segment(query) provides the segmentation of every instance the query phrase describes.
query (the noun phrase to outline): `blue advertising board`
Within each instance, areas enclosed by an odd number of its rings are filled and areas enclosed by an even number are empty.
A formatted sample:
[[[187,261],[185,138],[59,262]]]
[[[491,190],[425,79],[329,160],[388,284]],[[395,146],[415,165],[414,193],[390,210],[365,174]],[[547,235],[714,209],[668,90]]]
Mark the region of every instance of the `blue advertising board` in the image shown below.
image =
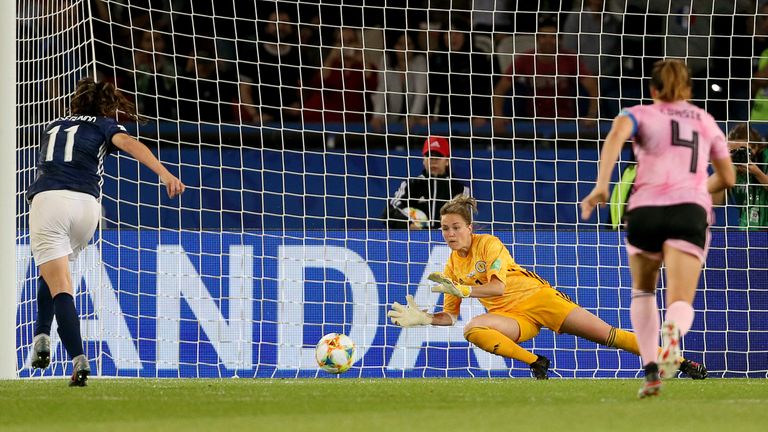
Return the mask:
[[[433,311],[443,300],[429,290],[427,275],[442,268],[449,252],[438,233],[376,230],[322,231],[185,232],[160,230],[104,231],[99,246],[86,249],[75,266],[77,301],[87,352],[97,373],[107,376],[167,377],[273,377],[318,376],[312,349],[324,333],[345,332],[358,344],[357,360],[348,377],[423,376],[530,376],[525,365],[485,353],[463,340],[462,325],[484,310],[475,299],[463,302],[460,320],[454,327],[397,328],[386,321],[386,310],[393,301],[404,302],[405,294],[413,294],[420,305]],[[768,369],[768,232],[716,231],[695,306],[697,313],[694,326],[683,342],[686,356],[705,363],[715,375],[765,377]],[[629,329],[630,280],[621,234],[610,231],[496,231],[516,259],[612,325]],[[640,370],[640,360],[633,355],[546,330],[523,346],[553,359],[553,373],[566,377],[634,377]],[[17,359],[21,377],[33,374],[26,365],[35,314],[35,273],[26,244],[19,244],[18,335]],[[62,351],[55,338],[54,366],[45,371],[45,375],[64,375],[68,372]]]

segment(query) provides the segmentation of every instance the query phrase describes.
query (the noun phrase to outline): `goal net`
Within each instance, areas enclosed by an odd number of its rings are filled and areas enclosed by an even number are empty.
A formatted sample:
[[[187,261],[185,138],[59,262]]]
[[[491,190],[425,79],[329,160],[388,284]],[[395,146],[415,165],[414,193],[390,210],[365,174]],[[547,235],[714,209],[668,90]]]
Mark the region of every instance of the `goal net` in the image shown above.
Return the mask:
[[[126,377],[323,377],[314,360],[314,345],[327,332],[347,333],[357,344],[357,361],[345,377],[531,376],[527,365],[486,353],[463,339],[463,325],[485,311],[477,300],[464,300],[456,326],[402,329],[390,324],[385,311],[410,293],[428,311],[439,311],[443,299],[429,290],[428,273],[442,270],[449,253],[439,229],[409,230],[403,212],[389,207],[404,199],[401,183],[424,170],[422,148],[427,136],[443,136],[450,144],[450,175],[467,186],[480,205],[474,229],[500,237],[518,262],[612,325],[629,330],[630,279],[621,226],[613,227],[608,207],[586,222],[578,220],[578,203],[595,181],[600,144],[619,108],[648,101],[647,80],[653,61],[667,56],[685,58],[693,72],[694,102],[712,112],[725,131],[751,116],[750,70],[763,60],[749,48],[762,30],[756,10],[731,1],[691,11],[689,2],[605,2],[605,11],[594,12],[577,0],[569,10],[548,9],[549,2],[438,1],[396,2],[221,2],[205,1],[59,0],[52,2],[19,1],[17,11],[17,336],[16,364],[19,377],[68,375],[71,367],[53,327],[53,365],[42,371],[31,369],[28,362],[36,313],[37,271],[30,254],[25,190],[33,179],[37,148],[47,123],[65,114],[76,80],[88,75],[112,82],[133,100],[147,123],[124,125],[188,186],[183,197],[169,200],[152,172],[121,152],[105,158],[101,224],[92,245],[71,265],[86,354],[96,375]],[[768,378],[768,238],[756,219],[742,226],[745,207],[733,197],[717,209],[711,248],[695,302],[696,321],[684,341],[684,356],[705,364],[714,376]],[[552,359],[552,374],[565,377],[635,377],[641,369],[638,356],[544,329],[523,347]],[[426,196],[409,195],[406,207],[432,201]],[[614,178],[633,161],[627,147]],[[557,56],[556,66],[536,63],[538,56]],[[768,212],[764,202],[752,202],[749,211]],[[663,308],[664,283],[657,294]]]

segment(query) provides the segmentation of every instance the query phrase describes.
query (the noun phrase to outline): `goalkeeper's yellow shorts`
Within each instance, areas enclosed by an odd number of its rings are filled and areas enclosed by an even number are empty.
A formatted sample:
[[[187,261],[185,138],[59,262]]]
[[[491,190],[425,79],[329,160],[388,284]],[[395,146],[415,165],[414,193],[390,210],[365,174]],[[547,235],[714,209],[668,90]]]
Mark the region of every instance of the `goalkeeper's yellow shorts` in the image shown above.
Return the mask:
[[[532,338],[538,334],[542,326],[546,327],[558,333],[564,321],[571,311],[579,306],[565,294],[550,287],[546,287],[522,302],[507,310],[489,312],[490,313],[515,319],[518,323],[520,328],[520,336],[516,342],[523,342]]]

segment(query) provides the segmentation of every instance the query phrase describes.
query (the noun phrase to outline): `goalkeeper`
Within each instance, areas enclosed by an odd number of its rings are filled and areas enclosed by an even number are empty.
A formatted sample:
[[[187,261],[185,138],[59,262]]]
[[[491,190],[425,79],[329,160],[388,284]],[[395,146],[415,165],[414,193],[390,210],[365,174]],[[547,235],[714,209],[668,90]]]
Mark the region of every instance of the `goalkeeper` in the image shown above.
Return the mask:
[[[472,318],[464,328],[464,337],[470,342],[488,352],[524,362],[529,365],[535,379],[546,379],[550,361],[545,356],[533,354],[518,344],[535,337],[544,326],[558,333],[569,333],[608,346],[623,349],[639,355],[637,339],[633,333],[613,327],[575,303],[566,295],[552,288],[548,282],[535,273],[525,269],[515,262],[507,249],[498,238],[492,235],[473,233],[472,215],[477,209],[475,198],[459,196],[446,203],[440,210],[443,237],[452,251],[443,273],[431,273],[428,278],[437,284],[431,291],[444,293],[443,310],[433,315],[422,311],[409,294],[405,306],[395,302],[388,314],[393,324],[403,327],[427,325],[450,326],[456,322],[462,299],[468,297],[478,298],[488,312]],[[706,379],[707,371],[701,364],[680,358],[679,369],[694,379]]]

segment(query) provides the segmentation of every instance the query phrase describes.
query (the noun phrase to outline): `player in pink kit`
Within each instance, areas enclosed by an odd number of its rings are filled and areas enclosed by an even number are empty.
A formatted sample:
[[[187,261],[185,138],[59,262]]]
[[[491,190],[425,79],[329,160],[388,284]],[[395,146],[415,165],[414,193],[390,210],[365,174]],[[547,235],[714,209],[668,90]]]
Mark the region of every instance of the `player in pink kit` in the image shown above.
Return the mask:
[[[658,394],[661,387],[660,377],[670,377],[675,372],[680,351],[680,338],[691,328],[694,316],[692,304],[709,242],[709,227],[712,203],[710,194],[735,185],[735,176],[724,134],[707,112],[687,102],[691,95],[689,72],[684,63],[678,60],[662,60],[654,65],[650,85],[653,104],[634,106],[623,110],[615,119],[603,147],[596,186],[581,204],[583,219],[588,219],[597,204],[605,205],[609,197],[609,183],[614,166],[624,143],[634,136],[633,148],[638,164],[638,170],[626,217],[626,243],[633,283],[630,317],[638,340],[646,380],[637,395],[641,398]],[[667,287],[667,313],[661,327],[655,293],[661,261],[666,263]],[[660,326],[662,330],[662,350],[658,351],[657,345]],[[709,178],[707,170],[710,159],[715,173]]]

